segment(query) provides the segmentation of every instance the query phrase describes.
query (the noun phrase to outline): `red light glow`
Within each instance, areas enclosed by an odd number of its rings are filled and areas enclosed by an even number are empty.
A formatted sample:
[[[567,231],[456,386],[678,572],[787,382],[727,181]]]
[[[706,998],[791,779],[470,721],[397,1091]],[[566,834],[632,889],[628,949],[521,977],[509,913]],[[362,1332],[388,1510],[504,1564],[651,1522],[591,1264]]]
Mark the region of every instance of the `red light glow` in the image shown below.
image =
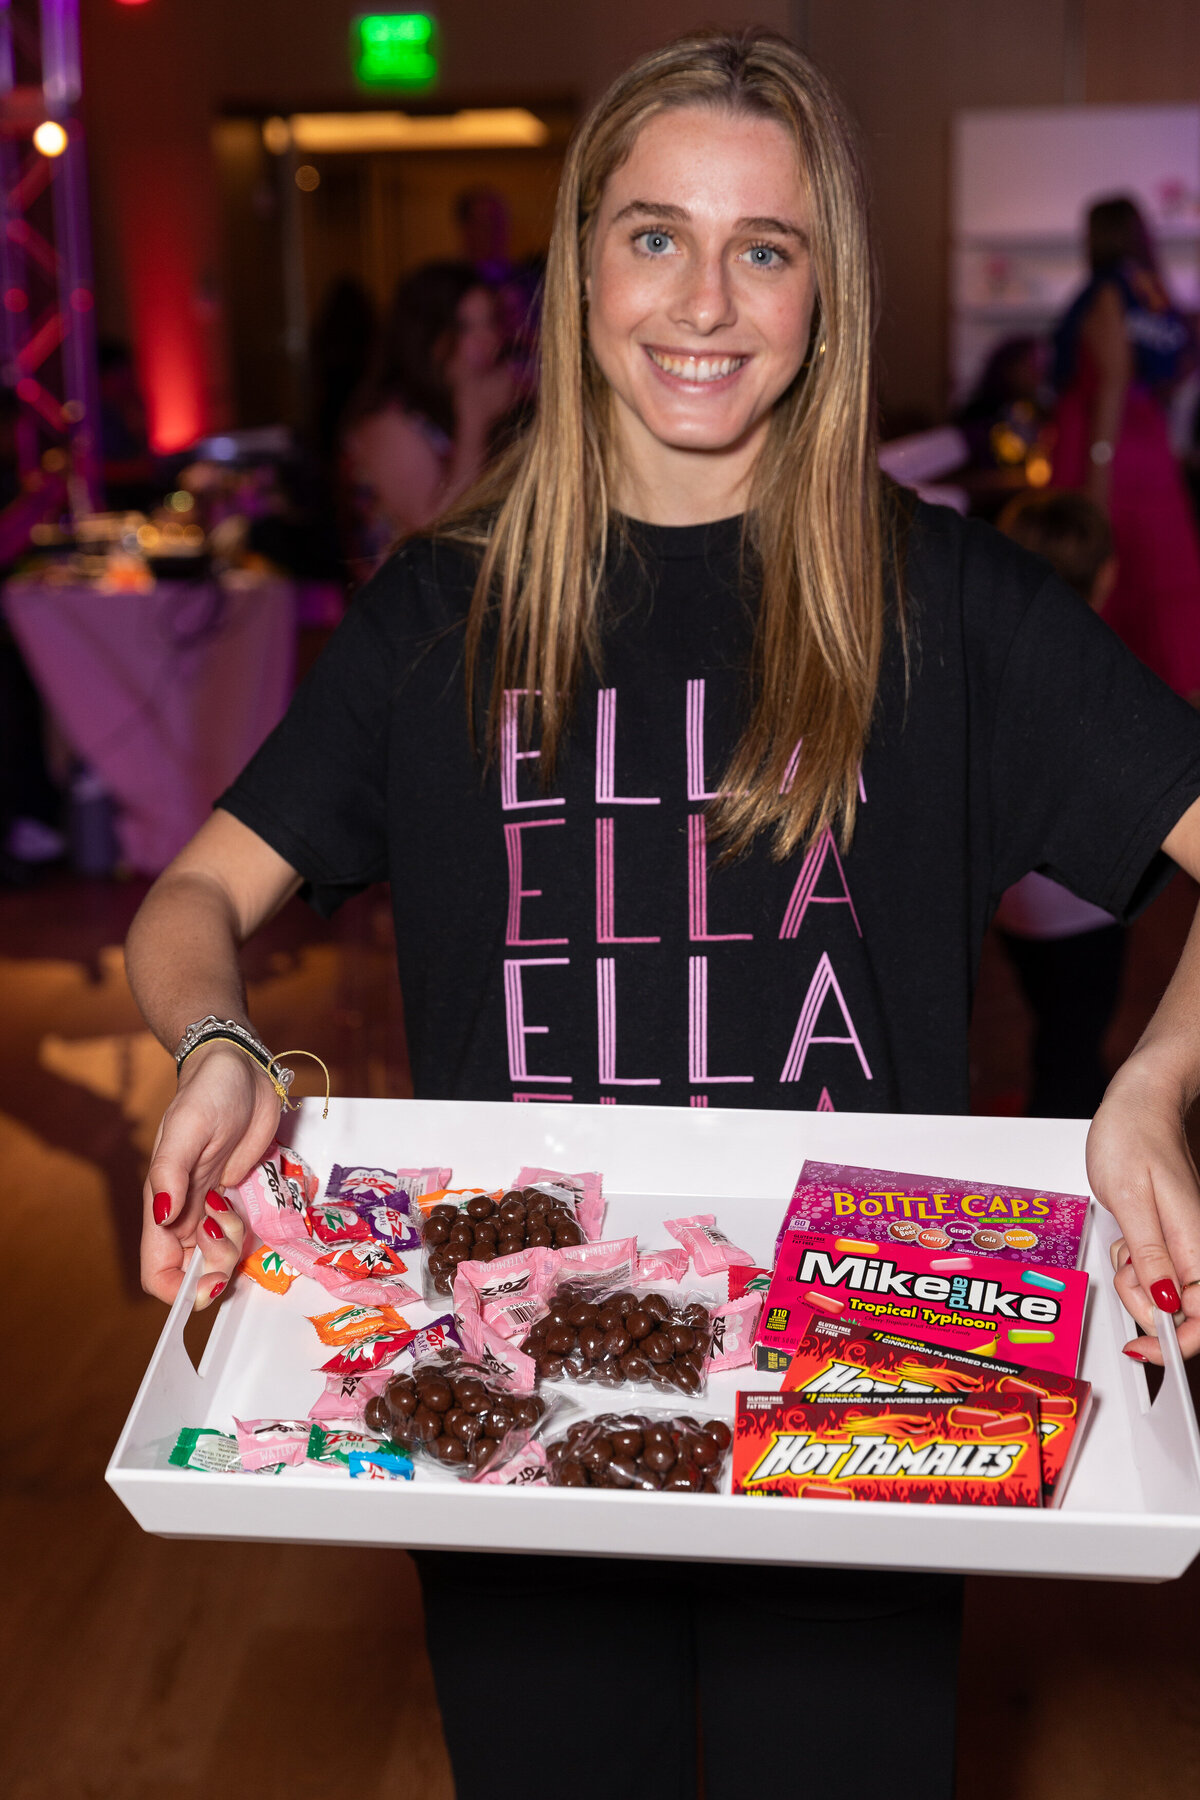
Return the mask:
[[[28,296],[24,290],[16,287],[11,287],[5,291],[3,298],[5,309],[12,313],[21,313],[28,309]]]
[[[137,341],[140,346],[139,369],[150,415],[150,437],[155,450],[164,454],[186,447],[203,434],[207,425],[202,347],[192,317],[190,284],[186,264],[165,259],[155,267],[144,264],[134,272],[133,293]]]

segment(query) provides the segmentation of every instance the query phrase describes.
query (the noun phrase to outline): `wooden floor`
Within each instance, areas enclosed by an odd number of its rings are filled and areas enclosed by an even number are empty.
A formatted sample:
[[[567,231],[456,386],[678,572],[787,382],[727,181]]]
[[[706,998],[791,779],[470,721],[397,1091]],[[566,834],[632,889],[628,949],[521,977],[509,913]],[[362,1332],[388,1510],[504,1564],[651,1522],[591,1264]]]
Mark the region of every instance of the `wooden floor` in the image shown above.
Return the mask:
[[[168,1059],[143,1031],[124,982],[119,946],[141,890],[60,879],[29,892],[0,891],[0,1136],[7,1302],[0,1323],[9,1382],[0,1505],[6,1604],[0,1629],[0,1793],[7,1800],[295,1800],[449,1800],[452,1793],[423,1646],[419,1597],[410,1561],[401,1553],[160,1541],[143,1535],[103,1485],[102,1471],[162,1322],[162,1310],[137,1289],[135,1252],[141,1172],[174,1075]],[[960,1793],[964,1800],[1156,1800],[1200,1791],[1200,1572],[1168,1587],[973,1581],[963,1673]],[[253,1012],[268,1042],[310,1043],[328,1056],[340,1092],[404,1093],[408,1081],[385,898],[371,893],[326,925],[294,903],[249,951]],[[1000,952],[988,946],[973,1037],[976,1109],[1019,1111],[1027,1021]],[[1180,881],[1137,926],[1114,1051],[1132,1044],[1176,955],[1195,895]]]

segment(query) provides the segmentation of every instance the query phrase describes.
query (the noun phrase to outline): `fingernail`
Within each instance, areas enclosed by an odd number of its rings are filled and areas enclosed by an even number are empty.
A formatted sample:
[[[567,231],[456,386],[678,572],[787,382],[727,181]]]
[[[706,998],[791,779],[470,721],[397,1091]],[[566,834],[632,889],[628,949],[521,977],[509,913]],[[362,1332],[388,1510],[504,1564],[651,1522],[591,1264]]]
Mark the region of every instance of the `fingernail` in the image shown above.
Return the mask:
[[[215,1189],[209,1190],[206,1196],[206,1205],[216,1211],[228,1211],[232,1210],[230,1202]]]
[[[1127,1347],[1123,1347],[1123,1353],[1130,1359],[1140,1363],[1146,1363],[1148,1359],[1142,1353],[1135,1349]]]
[[[219,1226],[214,1220],[206,1218],[203,1222],[203,1229],[211,1238],[217,1241],[224,1241],[224,1234]]]
[[[1181,1299],[1174,1282],[1168,1279],[1163,1279],[1150,1285],[1150,1292],[1160,1310],[1173,1314],[1181,1309]]]
[[[214,1300],[220,1296],[225,1290],[228,1285],[226,1281],[219,1281],[211,1290],[210,1295],[210,1299]]]
[[[171,1201],[169,1193],[162,1192],[154,1196],[152,1212],[155,1223],[160,1226],[164,1224],[170,1214]]]

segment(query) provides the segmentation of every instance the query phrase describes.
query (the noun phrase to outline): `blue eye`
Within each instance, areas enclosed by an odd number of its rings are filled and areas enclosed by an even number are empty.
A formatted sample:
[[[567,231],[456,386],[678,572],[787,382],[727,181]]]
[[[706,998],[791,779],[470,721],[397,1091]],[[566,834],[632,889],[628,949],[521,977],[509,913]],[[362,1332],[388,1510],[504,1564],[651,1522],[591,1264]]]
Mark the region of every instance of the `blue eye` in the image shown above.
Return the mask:
[[[788,259],[777,247],[767,244],[754,244],[744,253],[747,260],[754,266],[766,269],[783,266]]]
[[[673,247],[673,241],[670,235],[660,230],[647,230],[638,234],[634,241],[642,248],[643,252],[652,256],[661,256]]]

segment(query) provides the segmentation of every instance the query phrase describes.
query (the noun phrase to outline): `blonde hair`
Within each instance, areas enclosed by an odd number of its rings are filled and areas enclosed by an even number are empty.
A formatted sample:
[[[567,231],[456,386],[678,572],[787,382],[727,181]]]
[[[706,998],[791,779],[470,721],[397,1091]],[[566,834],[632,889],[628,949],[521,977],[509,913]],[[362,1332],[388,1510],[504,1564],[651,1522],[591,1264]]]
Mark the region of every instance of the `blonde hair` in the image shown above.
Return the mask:
[[[874,279],[863,174],[848,121],[831,87],[808,59],[775,33],[692,34],[638,60],[599,100],[573,136],[558,192],[545,280],[537,413],[529,429],[442,529],[480,544],[482,556],[465,637],[468,707],[474,731],[485,641],[492,661],[485,737],[495,751],[506,690],[523,689],[527,725],[540,692],[541,767],[552,771],[586,661],[600,670],[600,601],[607,545],[612,448],[607,388],[587,345],[583,295],[592,231],[606,181],[626,159],[642,126],[666,108],[701,105],[775,119],[792,135],[811,205],[811,252],[816,292],[812,338],[804,367],[776,406],[751,485],[747,538],[761,577],[748,721],[710,809],[727,854],[738,854],[767,829],[781,858],[826,826],[848,843],[855,820],[860,766],[875,701],[884,625],[884,528],[876,452],[873,381]]]

